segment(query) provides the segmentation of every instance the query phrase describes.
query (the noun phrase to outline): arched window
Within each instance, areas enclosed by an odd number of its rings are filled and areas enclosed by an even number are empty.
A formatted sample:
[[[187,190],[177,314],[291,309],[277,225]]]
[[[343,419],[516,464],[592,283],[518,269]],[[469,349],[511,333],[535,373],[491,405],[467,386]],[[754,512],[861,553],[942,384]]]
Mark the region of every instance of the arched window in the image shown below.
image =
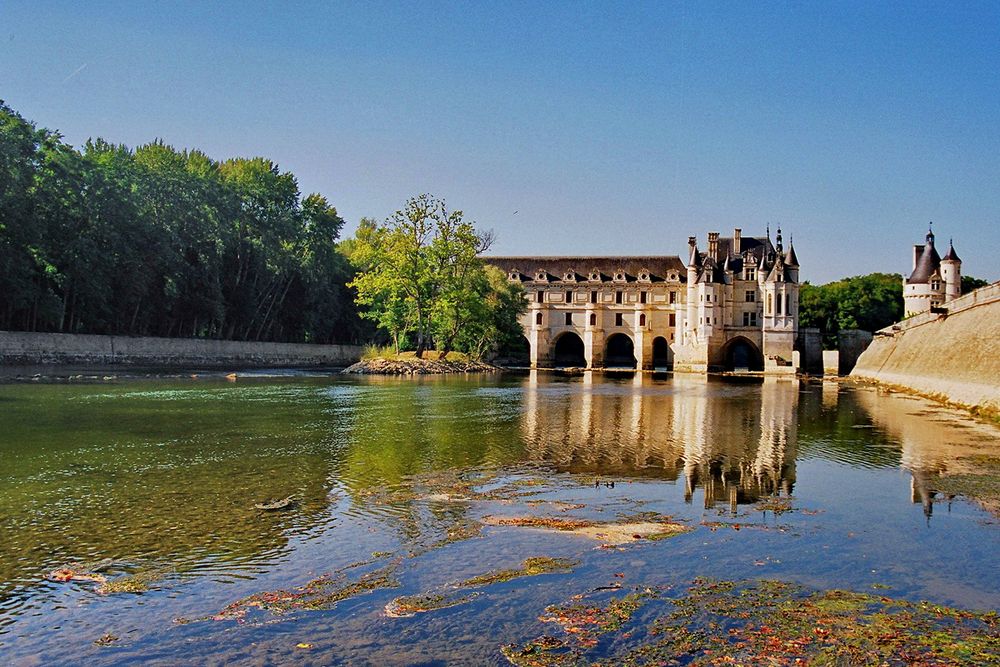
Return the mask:
[[[536,313],[536,325],[542,325],[542,313]]]
[[[644,314],[640,314],[639,319],[639,326],[642,327],[646,325],[646,315]]]
[[[589,321],[591,326],[596,326],[596,322],[597,318],[595,313],[591,313],[589,317]]]

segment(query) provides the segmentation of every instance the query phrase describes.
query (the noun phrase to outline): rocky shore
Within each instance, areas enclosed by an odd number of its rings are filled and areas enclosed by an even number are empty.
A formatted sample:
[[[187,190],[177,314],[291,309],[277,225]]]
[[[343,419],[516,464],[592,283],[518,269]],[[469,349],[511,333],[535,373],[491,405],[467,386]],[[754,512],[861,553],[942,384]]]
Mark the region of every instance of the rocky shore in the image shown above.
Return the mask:
[[[397,375],[451,374],[460,373],[487,373],[500,372],[500,368],[483,362],[473,361],[453,361],[411,358],[405,359],[380,359],[362,360],[341,371],[346,374]]]

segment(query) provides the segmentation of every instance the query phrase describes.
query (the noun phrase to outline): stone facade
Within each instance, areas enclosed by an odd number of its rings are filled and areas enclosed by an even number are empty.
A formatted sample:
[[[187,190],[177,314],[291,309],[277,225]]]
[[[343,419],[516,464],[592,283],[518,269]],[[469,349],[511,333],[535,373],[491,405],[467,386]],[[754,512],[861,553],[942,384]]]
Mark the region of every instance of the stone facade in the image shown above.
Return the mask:
[[[504,271],[510,280],[523,285],[530,306],[521,323],[530,348],[531,368],[562,367],[659,369],[698,372],[740,370],[794,373],[792,362],[798,328],[799,265],[793,247],[783,248],[780,228],[773,244],[769,233],[763,237],[744,237],[737,228],[732,237],[720,237],[719,232],[709,232],[705,252],[699,249],[695,237],[690,237],[686,263],[678,256],[636,256],[486,257],[486,261]]]
[[[951,243],[947,254],[942,259],[935,248],[935,237],[932,231],[928,230],[925,244],[914,244],[913,249],[913,268],[911,274],[903,280],[904,305],[904,316],[908,317],[941,307],[945,303],[961,296],[961,261]]]

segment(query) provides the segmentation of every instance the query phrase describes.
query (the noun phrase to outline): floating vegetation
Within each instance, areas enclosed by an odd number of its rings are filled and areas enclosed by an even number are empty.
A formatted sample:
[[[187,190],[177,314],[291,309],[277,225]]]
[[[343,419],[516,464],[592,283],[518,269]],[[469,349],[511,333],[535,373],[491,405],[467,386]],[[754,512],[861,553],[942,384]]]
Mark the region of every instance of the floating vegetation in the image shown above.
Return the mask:
[[[793,665],[973,665],[1000,664],[1000,621],[996,612],[977,613],[924,602],[911,602],[874,594],[835,590],[810,592],[797,585],[779,581],[721,581],[697,578],[684,596],[672,599],[641,592],[611,601],[605,606],[582,604],[547,607],[541,621],[558,623],[576,641],[542,638],[523,646],[507,645],[500,650],[513,665],[656,665],[671,664],[714,665],[742,664]],[[640,606],[656,597],[655,604],[665,606],[664,612],[644,628],[625,629]],[[616,632],[612,647],[626,645],[609,657],[593,655],[599,636]]]
[[[101,573],[117,565],[117,561],[109,558],[93,562],[83,563],[75,562],[65,564],[51,571],[46,577],[51,581],[62,583],[72,581],[84,581],[102,583],[107,582],[107,577]]]
[[[564,605],[549,605],[538,619],[543,622],[558,624],[568,636],[565,640],[545,635],[523,645],[509,644],[501,647],[501,653],[510,663],[519,667],[541,667],[584,664],[584,652],[596,646],[601,636],[622,629],[645,603],[658,595],[654,590],[646,589],[617,598],[612,598],[604,604],[580,602]],[[579,600],[583,596],[574,596]]]
[[[469,602],[480,594],[474,593],[459,596],[442,593],[429,593],[410,596],[403,596],[396,598],[386,605],[385,610],[386,615],[394,618],[411,617],[416,614],[443,609],[460,605]]]
[[[482,521],[488,525],[527,527],[565,532],[600,540],[604,545],[617,546],[641,540],[653,541],[675,536],[693,530],[688,526],[670,521],[670,517],[651,513],[645,513],[638,516],[611,522],[599,522],[587,520],[555,517],[536,517],[532,516],[514,517],[484,517]]]
[[[454,585],[459,588],[478,587],[509,581],[513,579],[552,573],[564,573],[571,572],[573,568],[577,566],[580,562],[571,559],[542,557],[532,557],[524,560],[520,568],[504,569],[493,571],[467,579]]]
[[[780,515],[793,510],[792,503],[792,499],[787,497],[771,496],[761,500],[755,504],[755,510],[764,512],[769,511],[776,515]]]
[[[378,590],[399,587],[398,581],[392,576],[398,564],[393,563],[387,566],[362,575],[357,581],[346,581],[345,570],[357,567],[362,564],[352,564],[336,572],[319,577],[302,586],[289,590],[277,590],[258,593],[233,602],[211,618],[215,620],[232,620],[243,621],[251,609],[255,609],[277,615],[300,610],[310,611],[331,609],[342,601]]]
[[[263,511],[279,511],[291,508],[295,503],[295,496],[288,496],[284,498],[267,501],[263,503],[256,503],[253,508]]]
[[[169,572],[164,569],[149,569],[122,576],[102,582],[96,589],[96,593],[104,595],[122,593],[142,593],[148,591],[151,584],[163,579]]]

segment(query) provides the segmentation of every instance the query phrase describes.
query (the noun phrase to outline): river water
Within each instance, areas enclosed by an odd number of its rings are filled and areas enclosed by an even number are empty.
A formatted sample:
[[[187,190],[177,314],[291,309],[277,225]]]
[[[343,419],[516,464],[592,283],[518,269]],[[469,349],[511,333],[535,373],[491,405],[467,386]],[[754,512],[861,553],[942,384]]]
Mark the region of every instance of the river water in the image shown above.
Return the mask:
[[[900,598],[980,610],[1000,609],[1000,527],[989,511],[960,497],[930,496],[937,476],[961,471],[1000,451],[1000,429],[914,398],[835,382],[746,381],[643,375],[533,375],[416,378],[263,377],[134,380],[0,385],[0,664],[52,664],[506,664],[499,647],[552,631],[539,617],[547,606],[608,583],[679,588],[702,576],[726,579],[780,579],[813,589],[882,590]],[[578,534],[496,524],[487,517],[540,517],[618,522],[656,514],[690,529],[672,538],[615,545]],[[470,587],[458,596],[453,584],[536,557],[570,558],[572,569]],[[401,618],[385,612],[394,598],[436,591],[454,597],[454,606]],[[50,581],[46,574],[65,565],[114,580],[131,575],[142,581],[142,590],[108,593],[95,581]],[[286,509],[265,511],[254,505],[291,496]]]

